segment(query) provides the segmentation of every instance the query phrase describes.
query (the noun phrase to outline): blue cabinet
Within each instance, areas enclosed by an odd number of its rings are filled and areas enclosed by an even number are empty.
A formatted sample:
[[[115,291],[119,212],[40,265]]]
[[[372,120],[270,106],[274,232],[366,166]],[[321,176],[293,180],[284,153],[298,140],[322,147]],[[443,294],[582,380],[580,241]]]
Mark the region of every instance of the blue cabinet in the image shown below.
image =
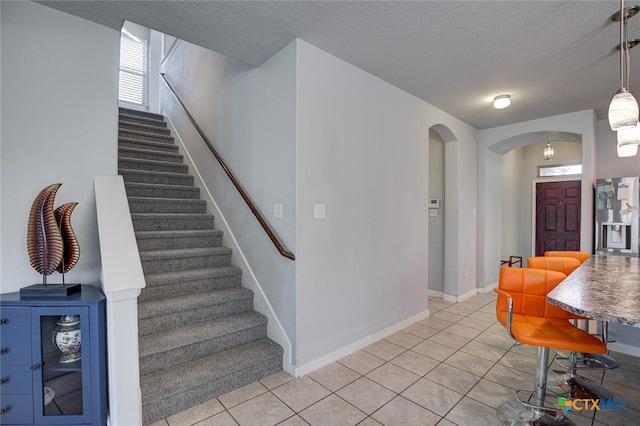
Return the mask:
[[[65,298],[20,298],[19,292],[0,295],[0,425],[105,425],[107,416],[106,387],[105,298],[95,287],[85,285],[80,292]]]

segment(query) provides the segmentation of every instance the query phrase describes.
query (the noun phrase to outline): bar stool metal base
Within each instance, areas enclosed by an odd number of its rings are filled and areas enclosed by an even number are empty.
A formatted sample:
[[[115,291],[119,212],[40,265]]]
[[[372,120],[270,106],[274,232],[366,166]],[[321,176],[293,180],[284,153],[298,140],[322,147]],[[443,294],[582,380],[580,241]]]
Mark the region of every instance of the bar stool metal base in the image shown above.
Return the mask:
[[[606,400],[613,399],[612,393],[607,389],[595,381],[579,376],[572,376],[569,374],[550,370],[548,374],[547,385],[551,390],[558,388],[563,391],[560,393],[571,399],[597,399]]]
[[[497,415],[499,420],[503,426],[523,426],[527,425],[536,426],[572,426],[576,425],[572,421],[562,414],[562,411],[550,410],[538,410],[527,407],[523,405],[518,401],[509,401],[500,405],[497,411]]]
[[[613,369],[618,366],[618,362],[612,357],[608,355],[604,354],[582,354],[581,353],[582,357],[578,359],[579,365],[578,363],[577,369],[585,368],[600,369]]]

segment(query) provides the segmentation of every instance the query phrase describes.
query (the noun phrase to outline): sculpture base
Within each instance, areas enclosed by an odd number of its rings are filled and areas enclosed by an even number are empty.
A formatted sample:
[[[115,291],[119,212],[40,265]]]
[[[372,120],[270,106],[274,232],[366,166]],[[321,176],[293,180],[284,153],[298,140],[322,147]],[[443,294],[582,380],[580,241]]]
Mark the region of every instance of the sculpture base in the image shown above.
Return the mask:
[[[48,284],[46,287],[42,284],[34,284],[20,289],[20,298],[65,298],[81,291],[81,284]]]

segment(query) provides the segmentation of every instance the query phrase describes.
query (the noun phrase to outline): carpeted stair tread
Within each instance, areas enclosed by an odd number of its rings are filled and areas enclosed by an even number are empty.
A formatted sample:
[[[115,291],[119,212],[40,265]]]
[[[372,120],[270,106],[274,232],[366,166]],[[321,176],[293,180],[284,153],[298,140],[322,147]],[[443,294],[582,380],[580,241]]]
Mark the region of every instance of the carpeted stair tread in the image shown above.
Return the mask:
[[[162,114],[152,113],[151,112],[138,110],[124,107],[119,107],[119,113],[124,114],[137,116],[149,118],[154,119],[160,121],[164,121],[164,117]]]
[[[151,287],[158,286],[163,286],[176,283],[192,281],[202,279],[209,279],[213,280],[221,278],[237,276],[241,275],[242,271],[239,267],[230,265],[216,267],[190,270],[188,271],[172,271],[145,275],[145,279],[147,286],[142,292]]]
[[[218,337],[231,335],[246,329],[251,329],[257,327],[263,327],[266,333],[266,328],[267,320],[265,316],[255,311],[250,310],[226,316],[213,318],[205,321],[195,322],[186,322],[177,327],[163,330],[153,334],[143,335],[139,336],[139,357],[142,358],[163,352],[174,350],[181,347],[187,347],[203,341],[210,340]]]
[[[138,170],[143,171],[167,172],[171,173],[188,174],[188,165],[177,163],[170,163],[159,161],[135,158],[119,158],[118,163],[118,167],[122,169]]]
[[[168,250],[161,250],[140,252],[141,261],[159,260],[166,259],[193,258],[191,257],[201,256],[223,254],[231,254],[231,249],[224,247],[205,247],[203,248],[180,249]]]
[[[165,142],[158,142],[146,140],[142,140],[133,138],[127,138],[123,137],[119,139],[119,147],[133,148],[138,149],[171,152],[177,153],[179,149],[177,145]]]
[[[143,140],[148,140],[160,142],[174,143],[174,139],[172,136],[168,135],[159,134],[142,131],[129,129],[119,129],[118,133],[118,137],[133,138]]]
[[[175,230],[213,229],[214,223],[214,216],[207,214],[190,214],[168,213],[131,213],[134,231],[152,231]]]
[[[125,130],[132,130],[157,134],[165,135],[169,135],[170,131],[168,128],[134,121],[130,121],[119,119],[119,125],[120,129]]]
[[[167,123],[163,120],[156,119],[139,115],[130,114],[125,112],[119,112],[119,123],[124,122],[130,122],[141,123],[153,126],[167,128]]]
[[[133,213],[151,213],[155,212],[160,213],[187,213],[206,214],[206,201],[200,199],[170,198],[171,199],[155,197],[138,197],[132,196],[128,198],[130,210]]]
[[[151,231],[141,231],[135,233],[139,251],[146,251],[203,247],[214,246],[222,246],[223,231],[213,229],[197,230]]]
[[[140,335],[141,346],[140,367],[141,376],[162,369],[170,369],[179,364],[198,358],[227,350],[234,347],[267,337],[266,328],[266,318],[261,318],[250,308],[251,300],[244,299],[239,312],[230,311],[227,315],[221,310],[216,317],[205,318],[202,322],[189,321],[189,318],[184,318],[182,322],[191,324],[177,329],[169,328],[158,328],[156,334]],[[211,312],[217,308],[224,308],[232,304],[210,307]],[[158,336],[164,339],[160,341],[153,340]],[[181,319],[178,314],[174,324]],[[141,325],[149,321],[141,320]],[[173,323],[166,323],[165,326],[169,326]]]
[[[281,366],[283,351],[281,347],[266,338],[219,353],[189,362],[165,372],[155,372],[141,377],[143,422],[147,425],[218,397],[231,391],[255,382],[282,370]]]
[[[171,369],[142,376],[141,381],[143,406],[148,404],[152,399],[170,396],[232,374],[232,372],[244,369],[260,360],[267,358],[281,356],[283,351],[279,345],[267,339],[262,339],[229,350],[213,354],[175,366]],[[211,395],[210,399],[218,395]]]
[[[169,198],[176,199],[199,199],[200,193],[199,188],[192,186],[153,184],[141,182],[139,183],[133,182],[131,183],[125,183],[126,193],[131,197]]]
[[[204,269],[219,266],[230,265],[232,250],[222,246],[220,247],[211,247],[153,251],[141,252],[140,256],[142,263],[143,272],[147,274],[174,271],[185,271],[195,269]]]
[[[222,323],[229,321],[239,322],[239,319],[227,319],[231,316],[249,312],[253,314],[253,292],[243,287],[236,287],[220,290],[213,290],[196,294],[187,293],[173,297],[168,297],[163,300],[158,299],[139,303],[138,332],[140,336],[159,335],[166,335],[172,330],[178,328],[182,329],[203,322],[210,321],[216,318]],[[246,329],[252,329],[236,339],[257,338],[266,337],[266,317],[264,324],[260,322]],[[174,350],[178,347],[167,346],[166,350]],[[254,327],[265,325],[264,331]],[[206,350],[213,351],[215,347],[210,347]],[[179,346],[187,345],[183,342]],[[207,352],[201,352],[202,356]],[[207,336],[206,332],[201,335]]]
[[[208,268],[194,269],[183,271],[170,271],[154,273],[149,273],[145,275],[146,287],[142,290],[137,303],[173,297],[178,297],[187,293],[193,294],[230,288],[240,287],[242,283],[242,272],[240,268],[229,265]]]
[[[141,319],[150,318],[156,316],[171,314],[187,310],[196,309],[205,306],[214,305],[236,300],[249,297],[253,297],[253,292],[243,287],[239,287],[198,294],[189,294],[179,297],[169,298],[165,300],[140,303],[138,305],[138,317]]]
[[[175,163],[181,163],[182,165],[183,159],[182,154],[171,152],[161,151],[149,149],[142,149],[126,147],[118,147],[118,154],[119,158],[136,158]]]
[[[122,176],[126,183],[142,183],[168,185],[187,186],[193,186],[194,180],[194,176],[183,173],[160,172],[143,170],[138,170],[119,168],[117,173]]]

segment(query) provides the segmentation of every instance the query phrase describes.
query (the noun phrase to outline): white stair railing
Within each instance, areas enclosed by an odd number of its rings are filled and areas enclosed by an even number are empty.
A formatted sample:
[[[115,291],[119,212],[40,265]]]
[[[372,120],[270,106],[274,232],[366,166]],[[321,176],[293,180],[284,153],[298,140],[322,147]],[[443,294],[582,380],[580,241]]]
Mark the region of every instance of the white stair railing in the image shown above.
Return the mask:
[[[142,409],[139,370],[138,327],[137,299],[142,288],[146,286],[136,241],[123,179],[121,176],[101,176],[94,179],[98,228],[102,268],[101,278],[102,289],[107,299],[106,305],[109,391],[109,424],[133,426],[142,425]]]

